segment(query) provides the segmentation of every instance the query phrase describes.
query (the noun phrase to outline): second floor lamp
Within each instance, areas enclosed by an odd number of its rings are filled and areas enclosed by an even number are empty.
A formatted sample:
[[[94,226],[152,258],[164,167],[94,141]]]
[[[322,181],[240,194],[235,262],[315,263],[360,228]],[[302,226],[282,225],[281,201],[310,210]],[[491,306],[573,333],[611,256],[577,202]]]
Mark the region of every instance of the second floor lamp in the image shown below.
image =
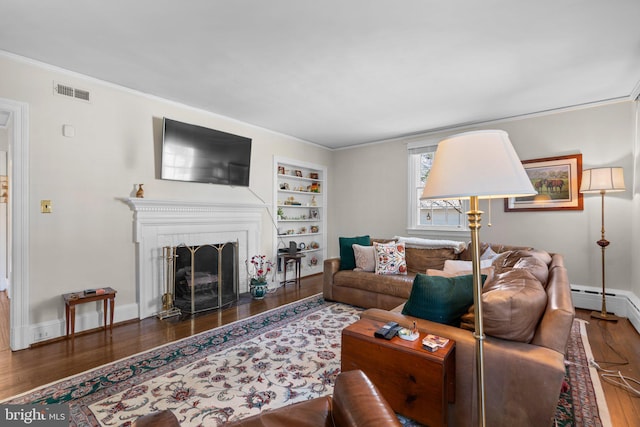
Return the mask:
[[[605,220],[604,197],[607,192],[616,192],[625,191],[623,172],[623,168],[619,167],[603,167],[583,170],[580,192],[585,193],[599,193],[601,196],[601,239],[596,242],[601,248],[602,297],[601,308],[601,312],[593,311],[590,317],[611,321],[617,321],[617,317],[607,312],[606,304],[605,283],[605,251],[611,242],[605,239]]]

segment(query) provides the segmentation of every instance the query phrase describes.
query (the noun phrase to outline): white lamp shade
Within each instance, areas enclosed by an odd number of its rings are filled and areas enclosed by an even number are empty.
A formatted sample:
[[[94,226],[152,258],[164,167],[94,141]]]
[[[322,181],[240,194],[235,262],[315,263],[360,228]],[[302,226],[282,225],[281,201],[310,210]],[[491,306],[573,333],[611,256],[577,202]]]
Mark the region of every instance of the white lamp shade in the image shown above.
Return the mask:
[[[587,169],[583,171],[581,183],[580,192],[585,193],[615,192],[625,191],[623,168],[619,167],[605,167],[601,168]]]
[[[421,199],[453,199],[467,198],[474,196],[481,198],[504,197],[514,197],[532,195],[536,193],[528,176],[510,141],[507,133],[501,130],[484,130],[464,133],[452,136],[440,142],[436,151],[433,164],[426,182]]]

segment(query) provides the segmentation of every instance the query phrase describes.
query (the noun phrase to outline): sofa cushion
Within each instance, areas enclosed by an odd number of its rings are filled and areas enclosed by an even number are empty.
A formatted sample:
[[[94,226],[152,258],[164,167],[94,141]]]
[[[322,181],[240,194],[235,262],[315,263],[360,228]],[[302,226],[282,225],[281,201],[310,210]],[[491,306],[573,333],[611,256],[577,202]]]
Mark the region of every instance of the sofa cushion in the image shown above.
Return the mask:
[[[371,272],[375,271],[376,259],[376,252],[374,246],[364,246],[356,244],[353,244],[352,247],[354,251],[355,263],[356,267],[353,269],[356,271],[364,271]]]
[[[548,282],[549,272],[548,265],[535,256],[530,257],[524,257],[520,259],[514,264],[513,269],[524,269],[528,271],[546,288],[547,282]]]
[[[492,251],[498,254],[508,251],[517,250],[533,250],[533,248],[526,246],[504,245],[506,244],[491,243],[481,242],[480,244],[479,251],[481,255],[485,253],[488,248],[491,247]],[[472,258],[471,242],[469,242],[466,249],[460,254],[459,259],[464,260],[471,260]]]
[[[349,237],[339,237],[340,257],[340,270],[352,270],[356,267],[355,262],[355,257],[352,245],[357,244],[365,246],[371,246],[371,240],[369,235],[363,235],[365,236]]]
[[[518,260],[524,257],[535,257],[548,266],[551,261],[551,256],[545,251],[525,249],[518,249],[516,250],[510,250],[500,253],[494,260],[493,264],[497,269],[504,268],[511,268],[516,264]]]
[[[443,269],[445,260],[452,260],[458,258],[454,248],[444,248],[430,249],[410,247],[406,247],[406,256],[407,268],[409,272],[418,273],[425,273],[427,269]]]
[[[402,310],[403,314],[425,319],[449,325],[458,326],[462,315],[467,311],[473,302],[473,275],[449,277],[431,276],[424,274],[417,274],[414,280],[410,295]]]
[[[492,260],[498,256],[499,254],[494,251],[491,247],[492,246],[488,246],[487,249],[482,252],[480,259],[483,260]]]
[[[527,270],[519,269],[514,269],[497,275],[491,283],[487,283],[482,295],[484,332],[488,335],[503,339],[528,343],[532,340],[537,326],[545,309],[547,301],[547,295],[545,289],[532,273]]]
[[[454,272],[444,271],[445,270],[427,269],[427,275],[432,276],[451,277],[468,275],[472,275],[472,270],[462,270]],[[494,274],[494,266],[490,266],[481,269],[481,274],[487,276],[484,282],[486,286],[486,284],[493,280]]]
[[[455,274],[459,272],[472,271],[472,261],[450,260],[445,260],[443,271],[448,273]],[[481,260],[480,265],[481,269],[486,268],[492,266],[492,260]]]
[[[373,246],[374,246],[376,252],[375,267],[375,273],[381,275],[407,275],[407,269],[405,257],[405,247],[404,243],[398,242],[382,243],[374,242]]]
[[[373,272],[364,272],[344,270],[339,272],[334,275],[334,286],[338,287],[351,288],[369,292],[382,294],[405,299],[409,298],[414,278],[414,274],[404,275],[388,275],[384,276],[378,275]]]
[[[548,265],[552,259],[546,251],[526,250],[514,250],[505,252],[500,254],[494,259],[493,264],[496,270],[496,274],[500,274],[515,268],[520,269],[528,269],[539,281],[545,288],[548,280]]]

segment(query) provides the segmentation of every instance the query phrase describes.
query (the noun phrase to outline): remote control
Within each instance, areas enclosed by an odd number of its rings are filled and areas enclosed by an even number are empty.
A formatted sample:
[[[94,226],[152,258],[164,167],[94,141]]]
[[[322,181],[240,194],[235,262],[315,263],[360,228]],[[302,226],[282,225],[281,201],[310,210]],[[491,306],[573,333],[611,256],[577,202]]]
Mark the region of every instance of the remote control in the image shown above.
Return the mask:
[[[400,328],[397,322],[388,322],[374,333],[374,337],[380,338],[391,339],[397,332]]]
[[[388,340],[391,340],[399,331],[402,327],[398,325],[397,325],[393,327],[387,332],[387,333],[384,338]]]

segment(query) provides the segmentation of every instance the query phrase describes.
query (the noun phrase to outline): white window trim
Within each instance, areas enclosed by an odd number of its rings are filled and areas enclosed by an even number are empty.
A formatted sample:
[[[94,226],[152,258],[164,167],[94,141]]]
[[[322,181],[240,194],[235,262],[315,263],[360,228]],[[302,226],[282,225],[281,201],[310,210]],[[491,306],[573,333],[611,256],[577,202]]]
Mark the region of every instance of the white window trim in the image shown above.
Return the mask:
[[[451,226],[418,225],[418,211],[417,207],[419,202],[416,192],[416,183],[413,178],[417,176],[418,170],[418,163],[415,159],[414,154],[435,151],[440,140],[430,139],[429,140],[415,141],[407,144],[408,196],[409,203],[407,216],[407,231],[408,235],[427,235],[440,238],[460,238],[460,234],[469,234],[468,222],[465,217],[463,224],[457,227]],[[468,204],[468,202],[463,203]]]

